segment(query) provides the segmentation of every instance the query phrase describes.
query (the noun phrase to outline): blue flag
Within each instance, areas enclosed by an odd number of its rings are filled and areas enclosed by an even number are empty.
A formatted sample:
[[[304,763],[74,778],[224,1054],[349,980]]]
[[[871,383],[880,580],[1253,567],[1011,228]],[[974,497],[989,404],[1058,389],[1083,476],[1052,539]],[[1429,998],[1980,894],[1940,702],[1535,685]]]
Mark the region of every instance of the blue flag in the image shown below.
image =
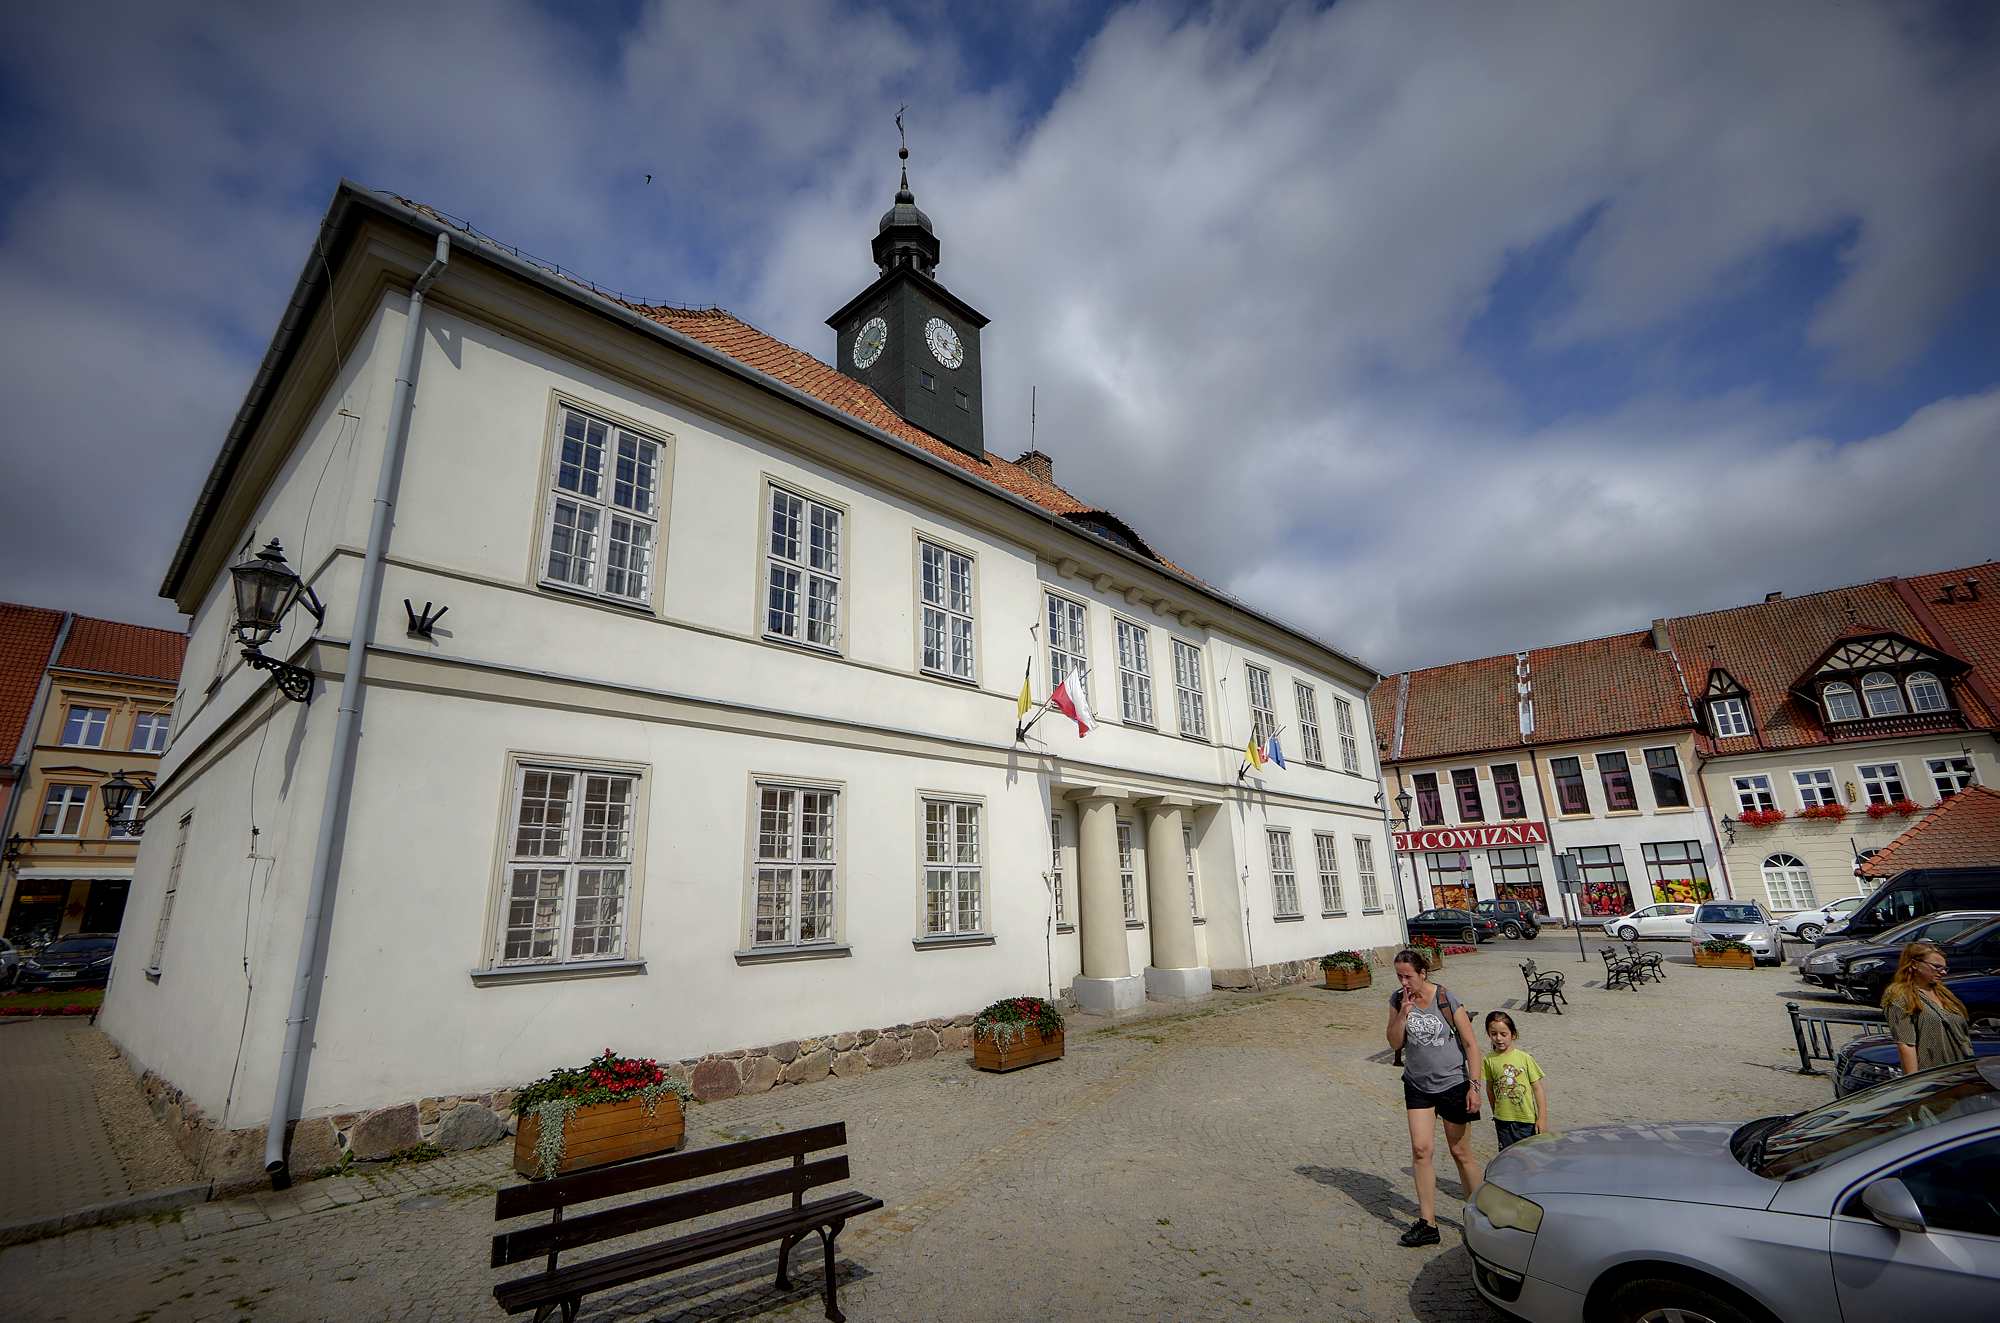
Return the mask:
[[[1277,735],[1273,734],[1267,741],[1265,751],[1266,760],[1277,765],[1282,769],[1288,768],[1281,749]]]

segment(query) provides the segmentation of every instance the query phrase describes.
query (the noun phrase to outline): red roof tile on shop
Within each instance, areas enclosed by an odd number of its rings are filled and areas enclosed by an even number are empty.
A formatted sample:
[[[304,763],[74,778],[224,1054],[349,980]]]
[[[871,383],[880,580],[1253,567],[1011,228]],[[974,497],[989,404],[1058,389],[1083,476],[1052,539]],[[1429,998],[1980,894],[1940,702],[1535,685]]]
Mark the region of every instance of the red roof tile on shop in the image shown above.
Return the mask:
[[[1906,578],[1902,581],[1922,603],[1943,636],[1936,639],[1936,644],[1969,664],[1990,694],[2000,695],[2000,562],[1990,561],[1979,565]],[[1986,711],[1986,721],[1975,723],[1987,726],[2000,724],[2000,711]],[[1968,580],[1976,581],[1977,598],[1968,598],[1964,588]],[[1953,602],[1943,601],[1946,586],[1954,587]]]
[[[1865,862],[1860,871],[1866,877],[1887,878],[1912,869],[2000,866],[2000,795],[1985,787],[1974,786],[1949,798]]]
[[[19,604],[0,603],[0,763],[11,762],[60,629],[63,612]]]
[[[187,639],[181,632],[81,616],[76,618],[56,666],[79,670],[176,682],[182,669]]]

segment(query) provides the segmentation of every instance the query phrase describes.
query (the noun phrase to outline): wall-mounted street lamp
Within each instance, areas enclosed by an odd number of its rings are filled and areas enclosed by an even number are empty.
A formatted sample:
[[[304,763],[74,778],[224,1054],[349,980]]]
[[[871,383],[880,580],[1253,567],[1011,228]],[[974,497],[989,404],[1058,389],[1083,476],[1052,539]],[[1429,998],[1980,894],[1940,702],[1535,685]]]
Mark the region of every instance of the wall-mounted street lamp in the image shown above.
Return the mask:
[[[7,836],[4,845],[4,849],[0,851],[0,860],[7,862],[13,862],[19,859],[24,853],[25,840],[18,832]]]
[[[1721,820],[1719,824],[1724,832],[1727,839],[1727,844],[1731,845],[1735,844],[1735,832],[1738,825],[1737,821],[1726,814]]]
[[[1399,821],[1403,828],[1407,831],[1413,799],[1406,789],[1394,797]]]
[[[143,780],[135,781],[127,777],[123,769],[119,769],[100,789],[104,811],[111,836],[142,836],[144,823],[136,810],[144,794],[151,789]]]
[[[270,672],[277,687],[288,699],[304,703],[311,699],[313,672],[264,655],[261,648],[280,630],[289,611],[300,604],[322,625],[325,611],[317,596],[286,563],[280,544],[274,537],[259,554],[231,568],[236,605],[235,635],[243,645],[243,659],[251,668]]]

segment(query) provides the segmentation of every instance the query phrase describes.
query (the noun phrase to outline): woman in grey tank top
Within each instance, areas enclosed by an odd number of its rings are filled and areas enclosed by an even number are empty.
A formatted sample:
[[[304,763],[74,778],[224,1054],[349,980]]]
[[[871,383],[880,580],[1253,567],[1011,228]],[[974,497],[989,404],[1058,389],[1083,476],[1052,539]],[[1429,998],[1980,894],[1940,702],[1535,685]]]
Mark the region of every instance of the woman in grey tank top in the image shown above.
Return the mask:
[[[1463,1185],[1463,1197],[1470,1201],[1482,1178],[1481,1166],[1471,1154],[1470,1127],[1479,1117],[1483,1057],[1467,1010],[1443,987],[1428,981],[1428,964],[1422,953],[1405,949],[1395,957],[1394,966],[1400,986],[1392,998],[1386,1038],[1391,1048],[1403,1052],[1405,1100],[1420,1218],[1401,1236],[1401,1244],[1412,1247],[1440,1243],[1435,1216],[1435,1172],[1432,1157],[1437,1119],[1444,1120],[1447,1144]]]

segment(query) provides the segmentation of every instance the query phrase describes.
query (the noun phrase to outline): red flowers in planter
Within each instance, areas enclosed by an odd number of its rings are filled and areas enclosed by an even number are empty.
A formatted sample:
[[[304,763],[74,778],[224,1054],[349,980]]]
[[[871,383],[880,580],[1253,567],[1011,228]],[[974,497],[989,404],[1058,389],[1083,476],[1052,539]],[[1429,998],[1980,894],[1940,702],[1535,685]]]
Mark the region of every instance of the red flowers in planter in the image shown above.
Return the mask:
[[[1921,806],[1905,797],[1893,802],[1881,802],[1869,804],[1867,811],[1870,818],[1880,819],[1893,815],[1909,816],[1921,811]]]
[[[1754,809],[1743,812],[1738,822],[1745,826],[1760,828],[1773,826],[1785,820],[1787,816],[1783,810],[1774,808],[1760,810]]]
[[[1837,802],[1832,802],[1804,807],[1799,814],[1800,819],[1812,819],[1838,822],[1844,820],[1847,815],[1847,807]]]

